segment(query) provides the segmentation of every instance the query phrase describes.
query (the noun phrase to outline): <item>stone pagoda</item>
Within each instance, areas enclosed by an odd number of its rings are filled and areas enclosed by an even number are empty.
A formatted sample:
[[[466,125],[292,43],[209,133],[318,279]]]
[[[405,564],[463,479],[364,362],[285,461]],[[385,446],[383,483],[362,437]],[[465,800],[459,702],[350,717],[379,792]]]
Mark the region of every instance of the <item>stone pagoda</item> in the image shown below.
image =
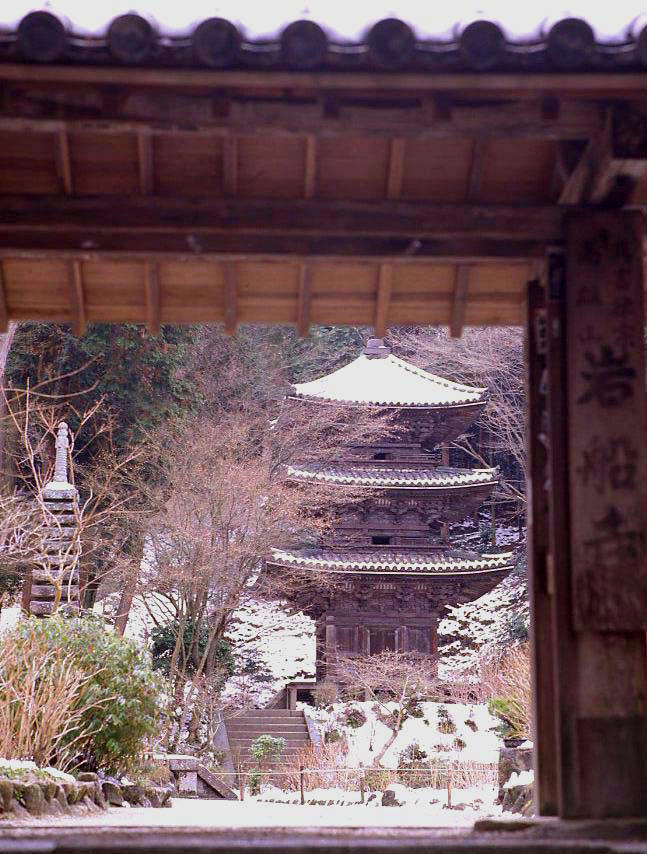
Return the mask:
[[[23,590],[23,606],[27,613],[41,617],[52,615],[62,604],[68,612],[79,611],[79,573],[78,562],[80,551],[79,533],[77,525],[78,503],[78,494],[74,485],[69,482],[68,463],[69,448],[68,425],[64,422],[58,424],[55,447],[55,468],[53,478],[43,488],[40,494],[39,508],[42,520],[43,546],[40,554],[27,574]]]
[[[363,353],[351,363],[322,378],[294,386],[293,397],[317,405],[371,406],[380,411],[396,410],[397,435],[375,446],[340,448],[337,461],[323,466],[316,461],[292,468],[291,474],[298,482],[325,482],[343,487],[349,485],[366,491],[366,498],[338,515],[330,535],[317,549],[290,552],[275,550],[266,568],[270,574],[294,567],[339,575],[330,590],[317,589],[317,584],[294,595],[293,603],[316,620],[317,682],[334,678],[334,662],[341,656],[376,654],[384,650],[415,651],[433,656],[438,652],[437,625],[446,606],[466,603],[490,591],[513,569],[512,553],[482,554],[452,546],[452,525],[474,515],[497,484],[497,470],[449,467],[448,443],[467,430],[485,406],[487,390],[463,385],[433,375],[392,355],[381,339],[370,339]]]

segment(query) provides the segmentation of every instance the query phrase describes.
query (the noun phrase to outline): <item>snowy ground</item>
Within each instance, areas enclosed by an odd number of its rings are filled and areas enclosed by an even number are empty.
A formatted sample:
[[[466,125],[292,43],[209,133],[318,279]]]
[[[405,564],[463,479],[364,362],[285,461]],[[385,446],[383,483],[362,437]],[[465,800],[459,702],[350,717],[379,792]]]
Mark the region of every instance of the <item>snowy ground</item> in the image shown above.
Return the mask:
[[[0,824],[0,828],[4,827],[48,824],[60,827],[152,827],[206,829],[341,827],[374,828],[384,827],[441,828],[471,827],[476,818],[484,817],[482,812],[477,814],[470,810],[445,809],[442,805],[412,805],[401,807],[387,807],[366,805],[344,806],[334,805],[318,806],[263,803],[250,798],[242,802],[214,800],[173,799],[171,809],[115,808],[105,813],[84,817],[52,817]]]
[[[502,741],[493,730],[500,722],[489,713],[486,704],[443,704],[431,702],[420,703],[422,717],[411,717],[406,720],[401,731],[382,759],[381,766],[388,768],[397,768],[400,753],[414,742],[432,757],[454,762],[497,763]],[[348,749],[347,758],[349,767],[372,766],[374,758],[391,733],[388,727],[377,719],[371,702],[357,702],[349,704],[336,704],[329,710],[319,710],[299,704],[316,723],[324,736],[326,731],[337,730],[342,734]],[[361,710],[366,717],[366,722],[359,728],[344,727],[341,722],[343,710],[349,706]],[[450,733],[442,732],[439,726],[443,708],[455,730]]]

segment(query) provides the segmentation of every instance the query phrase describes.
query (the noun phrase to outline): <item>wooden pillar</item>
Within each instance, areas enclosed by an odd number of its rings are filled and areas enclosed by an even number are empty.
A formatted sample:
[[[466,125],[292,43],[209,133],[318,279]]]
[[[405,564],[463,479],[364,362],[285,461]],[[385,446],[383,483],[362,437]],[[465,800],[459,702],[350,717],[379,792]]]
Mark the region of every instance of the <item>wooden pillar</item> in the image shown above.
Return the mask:
[[[397,651],[405,653],[409,651],[409,644],[408,629],[406,625],[402,625],[397,629],[396,634],[396,647]]]
[[[528,286],[526,306],[526,433],[528,525],[529,595],[531,614],[531,633],[534,766],[535,772],[534,799],[538,815],[556,815],[558,811],[556,721],[553,663],[554,650],[553,645],[551,592],[548,581],[548,451],[546,438],[548,433],[547,384],[547,331],[546,300],[542,281],[532,281]]]
[[[316,649],[316,679],[317,683],[325,681],[328,677],[326,657],[325,656],[325,633],[324,616],[319,616],[316,621],[315,627]]]
[[[337,651],[337,637],[336,626],[334,621],[334,617],[328,616],[325,618],[324,641],[325,643],[324,656],[327,678],[335,678],[336,673]]]
[[[570,216],[566,229],[566,259],[553,255],[549,275],[548,325],[549,551],[546,560],[547,586],[551,602],[558,814],[564,818],[638,817],[647,814],[647,646],[645,636],[647,625],[647,411],[644,362],[642,255],[642,216],[636,212],[592,211]]]

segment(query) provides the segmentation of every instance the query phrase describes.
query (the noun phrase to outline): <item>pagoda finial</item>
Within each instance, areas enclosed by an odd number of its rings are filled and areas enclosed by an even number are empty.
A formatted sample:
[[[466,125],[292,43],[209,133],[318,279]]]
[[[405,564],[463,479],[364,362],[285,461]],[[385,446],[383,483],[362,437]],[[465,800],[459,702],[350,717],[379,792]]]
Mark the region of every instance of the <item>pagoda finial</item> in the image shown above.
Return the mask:
[[[55,462],[54,481],[58,483],[68,483],[68,453],[69,447],[68,430],[68,426],[66,422],[59,422],[55,444],[56,451]]]
[[[368,358],[387,358],[391,352],[390,348],[384,344],[384,340],[381,338],[369,338],[365,347],[362,353]]]

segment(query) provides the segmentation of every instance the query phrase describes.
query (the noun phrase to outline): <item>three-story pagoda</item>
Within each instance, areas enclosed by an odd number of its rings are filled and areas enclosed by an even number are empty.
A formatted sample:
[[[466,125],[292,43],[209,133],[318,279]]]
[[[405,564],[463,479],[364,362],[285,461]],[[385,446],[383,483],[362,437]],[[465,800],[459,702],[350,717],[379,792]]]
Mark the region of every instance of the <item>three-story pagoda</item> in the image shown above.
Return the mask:
[[[294,386],[293,396],[314,405],[334,404],[397,411],[397,438],[389,438],[378,445],[340,450],[338,460],[327,465],[313,462],[292,468],[289,475],[299,482],[323,482],[340,487],[366,490],[366,498],[338,515],[331,533],[318,549],[295,551],[275,550],[266,568],[272,573],[295,567],[338,576],[329,590],[316,583],[293,594],[293,603],[316,620],[317,682],[334,678],[334,663],[339,656],[371,655],[385,650],[414,651],[434,655],[438,652],[437,625],[446,606],[466,603],[488,592],[512,570],[512,553],[482,554],[452,547],[451,525],[474,515],[496,486],[497,470],[456,468],[444,465],[442,448],[468,429],[486,404],[486,389],[462,385],[436,376],[392,355],[381,339],[370,339],[363,353],[351,363],[324,377]]]

